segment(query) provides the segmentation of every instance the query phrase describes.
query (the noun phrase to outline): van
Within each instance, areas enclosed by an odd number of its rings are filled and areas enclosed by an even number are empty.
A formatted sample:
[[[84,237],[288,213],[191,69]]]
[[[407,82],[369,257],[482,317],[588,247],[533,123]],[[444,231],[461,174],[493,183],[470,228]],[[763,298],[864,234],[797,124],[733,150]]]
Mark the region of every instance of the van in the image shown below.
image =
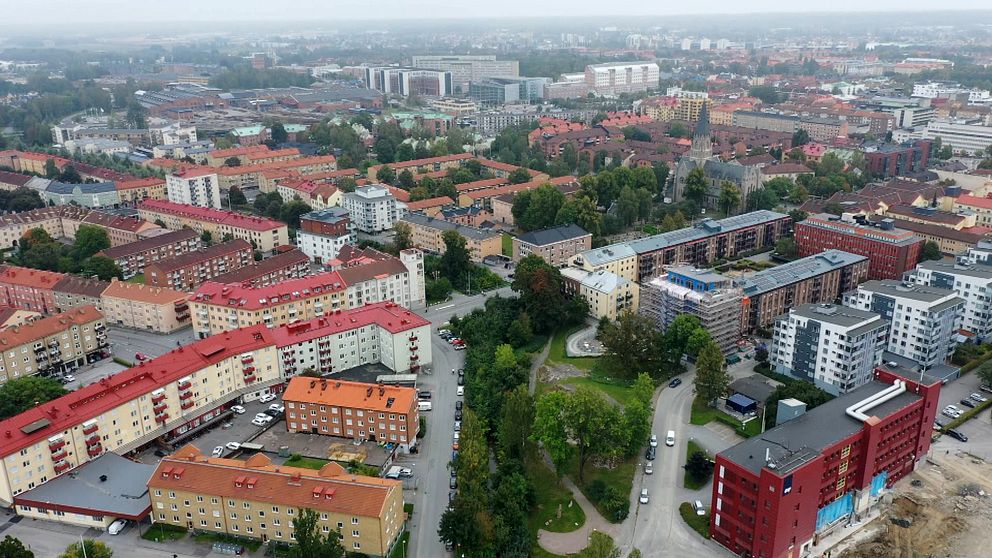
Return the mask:
[[[107,530],[110,535],[116,535],[120,533],[125,527],[127,523],[125,519],[117,519],[112,523],[108,526]]]
[[[700,500],[694,500],[693,507],[697,516],[704,516],[706,513],[705,507],[703,505]]]
[[[673,430],[669,430],[667,433],[665,442],[667,446],[674,446],[675,444],[675,433]]]
[[[419,401],[418,404],[418,411],[431,411],[432,409],[432,403],[428,401]]]

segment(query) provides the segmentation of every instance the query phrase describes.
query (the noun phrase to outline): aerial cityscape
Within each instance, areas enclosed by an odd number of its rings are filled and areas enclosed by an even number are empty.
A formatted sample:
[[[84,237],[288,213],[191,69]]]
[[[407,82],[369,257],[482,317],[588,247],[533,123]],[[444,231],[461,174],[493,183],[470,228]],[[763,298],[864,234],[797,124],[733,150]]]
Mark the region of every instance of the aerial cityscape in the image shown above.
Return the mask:
[[[707,0],[685,7],[627,1],[458,4],[431,0],[273,4],[256,0],[153,3],[112,0],[16,0],[0,8],[0,335],[0,558],[198,558],[228,555],[297,558],[852,558],[985,557],[992,524],[992,11],[970,0],[923,6],[884,0],[868,6],[847,0],[812,7]]]

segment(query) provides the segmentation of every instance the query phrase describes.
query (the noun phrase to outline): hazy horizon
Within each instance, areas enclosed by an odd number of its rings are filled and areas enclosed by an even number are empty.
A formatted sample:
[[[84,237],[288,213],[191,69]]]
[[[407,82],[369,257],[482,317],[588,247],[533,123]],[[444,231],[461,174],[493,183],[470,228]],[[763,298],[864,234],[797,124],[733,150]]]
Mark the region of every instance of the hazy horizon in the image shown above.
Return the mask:
[[[990,5],[974,0],[947,0],[938,6],[901,0],[877,0],[871,3],[855,0],[835,0],[828,4],[790,5],[774,0],[752,0],[746,3],[728,0],[700,0],[689,5],[646,4],[641,0],[613,0],[604,11],[604,3],[585,0],[547,0],[537,3],[525,0],[506,0],[468,5],[451,1],[429,1],[378,0],[374,2],[299,0],[288,4],[266,0],[176,0],[160,3],[138,3],[122,0],[17,0],[11,4],[18,20],[5,22],[17,26],[58,25],[92,23],[145,23],[242,22],[329,22],[350,20],[389,21],[443,19],[522,19],[545,17],[602,17],[606,19],[625,17],[648,17],[751,14],[762,13],[785,14],[822,13],[877,13],[944,12],[988,9]]]

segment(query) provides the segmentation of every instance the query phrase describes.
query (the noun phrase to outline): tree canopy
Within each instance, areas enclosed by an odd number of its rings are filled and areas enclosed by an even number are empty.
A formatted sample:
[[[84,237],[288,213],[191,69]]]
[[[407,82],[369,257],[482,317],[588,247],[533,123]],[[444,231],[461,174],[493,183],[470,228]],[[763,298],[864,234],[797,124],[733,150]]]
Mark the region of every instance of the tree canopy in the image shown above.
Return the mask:
[[[69,393],[59,382],[45,377],[32,375],[13,379],[0,385],[0,420],[9,418],[43,403],[50,401]]]

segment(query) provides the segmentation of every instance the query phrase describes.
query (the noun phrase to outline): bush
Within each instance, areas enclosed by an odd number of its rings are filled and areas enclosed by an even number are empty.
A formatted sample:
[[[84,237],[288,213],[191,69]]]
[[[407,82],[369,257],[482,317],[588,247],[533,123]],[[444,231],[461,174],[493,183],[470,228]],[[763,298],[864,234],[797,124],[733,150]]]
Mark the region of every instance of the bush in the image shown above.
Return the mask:
[[[609,488],[607,484],[603,481],[598,479],[589,484],[587,488],[587,494],[590,500],[594,502],[599,502],[603,500]]]
[[[427,422],[426,417],[420,415],[419,420],[420,424],[419,426],[419,430],[416,437],[419,439],[423,438],[426,434],[427,427]]]

